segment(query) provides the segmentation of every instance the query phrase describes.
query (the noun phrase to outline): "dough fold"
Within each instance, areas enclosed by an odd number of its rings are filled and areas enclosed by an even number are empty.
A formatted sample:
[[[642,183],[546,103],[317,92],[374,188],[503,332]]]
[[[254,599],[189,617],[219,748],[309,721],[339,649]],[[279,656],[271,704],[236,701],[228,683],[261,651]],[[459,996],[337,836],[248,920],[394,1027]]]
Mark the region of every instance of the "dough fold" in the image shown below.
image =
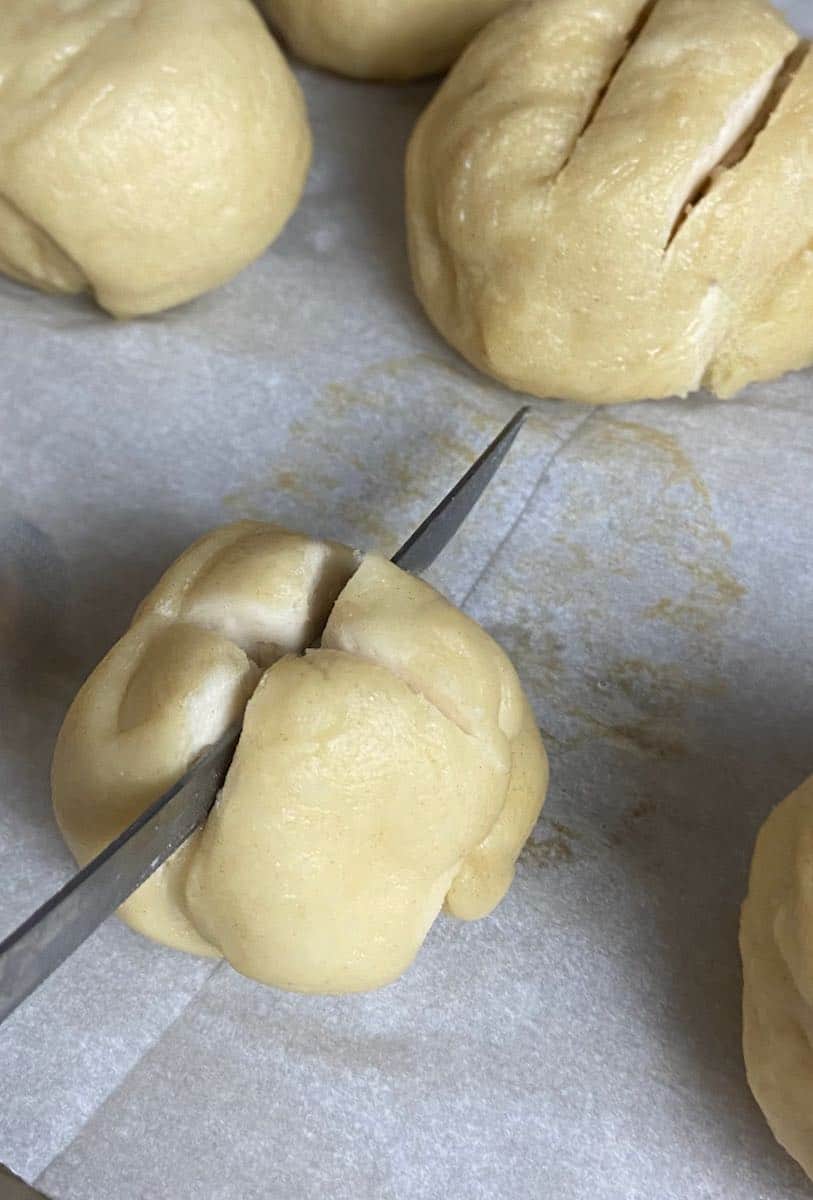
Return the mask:
[[[473,364],[519,391],[592,403],[610,403],[688,394],[704,385],[726,397],[753,380],[767,379],[813,361],[813,329],[808,319],[813,280],[813,56],[766,0],[559,0],[536,0],[516,6],[490,24],[466,50],[416,125],[407,155],[407,218],[412,272],[417,293],[436,328]]]
[[[185,770],[196,755],[244,712],[243,733],[222,791],[205,825],[122,906],[120,915],[139,932],[183,950],[226,957],[240,972],[285,989],[327,993],[366,990],[390,982],[410,964],[441,906],[465,920],[484,916],[498,903],[511,883],[516,859],[539,814],[547,783],[547,760],[533,716],[510,660],[485,632],[426,584],[375,555],[358,560],[351,550],[255,522],[243,522],[210,532],[181,556],[139,608],[129,630],[91,675],[68,712],[57,742],[52,773],[55,815],[78,862],[88,861]],[[320,648],[302,653],[322,632]]]
[[[360,79],[404,80],[432,74],[448,67],[457,57],[474,34],[509,4],[510,0],[335,0],[258,0],[260,7],[298,56],[309,63]]]
[[[813,776],[774,810],[758,835],[750,871],[749,892],[741,912],[740,941],[743,970],[743,1047],[749,1085],[777,1140],[813,1179],[813,1129],[810,1116],[813,1105]]]
[[[120,318],[152,312],[179,304],[224,282],[262,253],[277,235],[299,199],[310,158],[310,135],[301,90],[250,0],[4,0],[0,24],[0,271],[20,281],[53,293],[91,291],[100,305]]]

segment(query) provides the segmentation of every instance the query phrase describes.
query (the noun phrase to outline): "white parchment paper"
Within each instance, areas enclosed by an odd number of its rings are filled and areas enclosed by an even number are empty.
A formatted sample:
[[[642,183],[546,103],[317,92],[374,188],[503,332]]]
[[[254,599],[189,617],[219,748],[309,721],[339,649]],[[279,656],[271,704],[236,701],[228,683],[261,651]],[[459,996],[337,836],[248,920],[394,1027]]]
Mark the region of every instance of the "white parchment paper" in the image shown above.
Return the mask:
[[[490,492],[431,576],[507,647],[527,684],[552,759],[551,795],[508,898],[491,919],[471,925],[439,920],[415,966],[399,983],[370,996],[323,1000],[278,994],[218,966],[151,945],[112,919],[0,1030],[0,1160],[55,1200],[437,1200],[542,1200],[780,1200],[813,1195],[803,1175],[774,1143],[747,1090],[741,1060],[736,925],[755,831],[772,806],[813,769],[813,376],[807,372],[723,403],[704,398],[604,410],[540,403]],[[402,148],[432,85],[365,86],[302,70],[317,147],[306,198],[266,258],[217,293],[162,317],[116,325],[83,301],[60,301],[0,282],[0,937],[67,878],[72,867],[49,813],[48,772],[53,739],[71,696],[172,557],[207,527],[241,516],[260,516],[385,551],[393,550],[514,410],[518,399],[470,370],[431,331],[411,294],[402,238]],[[813,3],[784,5],[812,33]]]

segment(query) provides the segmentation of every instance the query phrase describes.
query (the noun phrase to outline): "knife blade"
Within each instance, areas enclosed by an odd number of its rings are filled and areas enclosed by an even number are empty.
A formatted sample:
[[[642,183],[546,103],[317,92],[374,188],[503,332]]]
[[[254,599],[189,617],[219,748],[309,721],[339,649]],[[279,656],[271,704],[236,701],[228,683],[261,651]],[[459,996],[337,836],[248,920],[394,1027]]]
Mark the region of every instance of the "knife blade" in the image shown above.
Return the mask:
[[[204,822],[225,780],[242,730],[240,721],[225,731],[218,740],[199,755],[184,775],[102,851],[0,943],[0,1025],[64,960]],[[415,574],[426,570],[449,543],[485,490],[510,449],[528,413],[529,405],[519,409],[485,450],[392,557],[393,563]]]

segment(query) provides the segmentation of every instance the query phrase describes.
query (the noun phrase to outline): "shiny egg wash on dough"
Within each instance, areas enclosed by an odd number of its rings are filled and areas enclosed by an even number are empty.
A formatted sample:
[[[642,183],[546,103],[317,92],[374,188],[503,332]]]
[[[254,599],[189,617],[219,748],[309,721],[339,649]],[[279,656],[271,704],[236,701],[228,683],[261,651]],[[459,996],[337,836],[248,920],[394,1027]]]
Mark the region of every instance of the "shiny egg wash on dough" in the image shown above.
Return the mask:
[[[407,155],[407,220],[413,280],[427,314],[445,338],[473,364],[512,388],[539,395],[602,404],[686,394],[704,386],[726,398],[754,380],[766,380],[813,362],[813,59],[809,47],[765,0],[534,0],[516,5],[488,25],[465,50],[418,122]]]
[[[243,715],[243,731],[223,788],[205,824],[123,904],[119,913],[130,926],[157,941],[198,954],[226,957],[240,972],[278,987],[305,992],[339,993],[372,989],[399,977],[413,959],[441,908],[464,920],[489,913],[510,887],[515,862],[540,813],[547,785],[547,759],[533,713],[509,658],[483,629],[425,583],[383,559],[252,520],[214,529],[183,553],[140,606],[129,629],[79,690],[59,733],[52,769],[52,793],[58,825],[79,864],[88,862],[184,773],[196,755]]]

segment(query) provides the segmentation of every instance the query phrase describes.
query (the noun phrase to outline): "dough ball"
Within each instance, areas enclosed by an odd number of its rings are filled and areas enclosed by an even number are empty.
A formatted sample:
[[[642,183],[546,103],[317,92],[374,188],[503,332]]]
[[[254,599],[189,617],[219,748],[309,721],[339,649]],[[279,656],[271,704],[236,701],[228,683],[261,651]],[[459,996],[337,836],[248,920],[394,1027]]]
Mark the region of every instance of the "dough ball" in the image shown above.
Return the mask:
[[[508,386],[543,397],[610,403],[687,394],[704,385],[727,397],[751,381],[768,379],[813,362],[813,57],[780,16],[762,0],[536,0],[515,6],[490,24],[466,50],[422,116],[411,139],[407,162],[407,213],[411,263],[417,293],[435,326],[467,359]]]
[[[139,608],[129,630],[91,675],[73,703],[58,738],[51,775],[55,812],[67,842],[80,864],[89,860],[183,773],[196,754],[244,712],[243,730],[225,785],[205,825],[127,901],[119,912],[134,929],[177,948],[226,958],[242,973],[289,990],[332,993],[370,989],[390,982],[410,964],[441,907],[466,920],[487,915],[510,887],[516,859],[539,814],[547,783],[547,760],[531,710],[509,659],[485,632],[426,584],[375,555],[359,560],[350,550],[260,523],[242,522],[210,533],[181,556]],[[322,631],[321,648],[302,653]]]
[[[494,16],[506,8],[511,0],[259,0],[260,6],[296,53],[307,62],[347,75],[364,79],[404,80],[442,71],[454,61],[474,34]]]
[[[813,1179],[813,1131],[810,1116],[813,1105],[813,776],[773,811],[758,835],[751,867],[748,897],[743,905],[740,932],[744,984],[743,1005],[743,1046],[749,1084],[776,1138]]]
[[[46,291],[74,293],[89,289],[102,307],[121,317],[157,311],[182,302],[224,282],[261,254],[276,236],[299,200],[310,157],[310,136],[301,90],[254,7],[244,0],[4,0],[0,24],[0,271]]]

